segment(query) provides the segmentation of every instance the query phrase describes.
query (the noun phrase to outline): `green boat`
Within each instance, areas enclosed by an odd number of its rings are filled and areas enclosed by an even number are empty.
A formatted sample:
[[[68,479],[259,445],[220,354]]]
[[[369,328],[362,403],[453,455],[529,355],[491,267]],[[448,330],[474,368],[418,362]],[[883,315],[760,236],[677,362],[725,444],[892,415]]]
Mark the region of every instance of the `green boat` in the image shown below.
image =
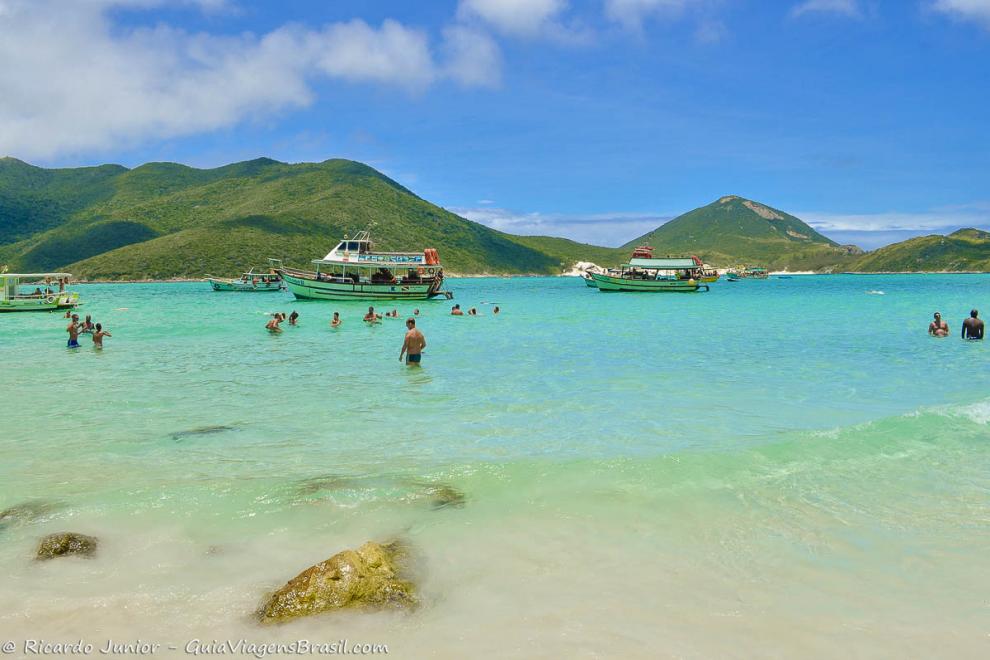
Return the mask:
[[[71,275],[67,273],[0,273],[0,312],[43,311],[53,311],[73,308],[80,305],[78,293],[65,290]]]
[[[277,292],[284,288],[280,277],[277,273],[261,272],[257,273],[252,269],[238,279],[222,278],[207,275],[206,279],[214,291],[255,292]]]
[[[701,280],[700,261],[696,257],[676,258],[641,258],[633,257],[627,264],[623,264],[619,270],[602,273],[588,273],[600,292],[686,292],[709,291],[709,285]]]

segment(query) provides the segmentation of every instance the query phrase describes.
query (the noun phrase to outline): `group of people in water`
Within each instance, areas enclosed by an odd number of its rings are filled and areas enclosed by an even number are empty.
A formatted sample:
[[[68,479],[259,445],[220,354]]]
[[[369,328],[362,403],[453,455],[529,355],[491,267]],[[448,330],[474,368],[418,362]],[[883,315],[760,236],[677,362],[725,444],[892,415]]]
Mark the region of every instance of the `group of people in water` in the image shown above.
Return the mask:
[[[979,318],[979,313],[977,309],[972,309],[969,317],[962,322],[961,337],[967,340],[982,340],[984,336],[984,321]],[[930,324],[928,330],[929,335],[936,337],[945,337],[949,336],[950,330],[947,322],[942,319],[940,312],[936,311],[934,314],[934,319]]]
[[[404,360],[409,365],[417,365],[421,363],[422,353],[426,346],[426,341],[424,335],[416,326],[416,320],[421,311],[417,308],[412,311],[413,316],[407,318],[406,323],[407,330],[399,356],[400,361]],[[294,309],[288,316],[283,312],[274,312],[264,327],[271,333],[277,334],[282,332],[281,323],[287,319],[290,326],[298,325],[299,314]],[[369,325],[381,323],[382,319],[399,319],[399,313],[396,308],[382,314],[376,311],[374,306],[369,306],[367,312],[363,317],[363,322]],[[338,328],[343,324],[339,312],[334,311],[330,323],[330,328]],[[465,316],[458,303],[451,308],[450,316]],[[477,309],[472,307],[468,312],[467,316],[479,316]],[[501,311],[499,306],[493,306],[493,314],[498,315]]]
[[[80,334],[87,334],[91,335],[94,348],[99,349],[103,349],[103,338],[112,337],[109,331],[104,330],[101,323],[93,323],[90,315],[86,315],[85,320],[80,322],[78,314],[73,314],[70,310],[66,312],[64,319],[69,317],[70,321],[65,331],[70,335],[66,346],[71,349],[80,347],[79,338]]]

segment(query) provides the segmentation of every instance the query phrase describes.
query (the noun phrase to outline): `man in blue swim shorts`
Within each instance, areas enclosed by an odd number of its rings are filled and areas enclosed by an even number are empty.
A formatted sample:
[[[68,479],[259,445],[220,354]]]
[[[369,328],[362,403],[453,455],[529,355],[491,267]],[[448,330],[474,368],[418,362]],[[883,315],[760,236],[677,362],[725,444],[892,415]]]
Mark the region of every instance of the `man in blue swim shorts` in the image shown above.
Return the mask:
[[[419,365],[421,361],[421,354],[426,346],[426,341],[424,336],[416,327],[416,321],[412,317],[406,320],[407,331],[400,354],[400,362],[405,356],[407,365]]]
[[[77,314],[72,314],[70,323],[65,330],[69,333],[69,339],[67,345],[68,348],[79,348],[78,337],[81,330],[79,323],[79,318]]]

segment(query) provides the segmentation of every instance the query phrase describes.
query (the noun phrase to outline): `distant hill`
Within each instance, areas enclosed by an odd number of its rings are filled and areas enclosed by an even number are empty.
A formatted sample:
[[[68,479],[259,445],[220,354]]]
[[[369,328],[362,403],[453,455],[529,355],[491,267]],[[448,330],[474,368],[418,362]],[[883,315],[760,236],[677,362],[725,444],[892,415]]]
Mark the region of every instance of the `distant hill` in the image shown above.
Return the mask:
[[[151,163],[129,170],[118,165],[72,169],[44,169],[10,158],[0,159],[0,262],[15,270],[67,270],[79,278],[124,279],[199,277],[205,273],[236,274],[247,268],[266,265],[267,257],[281,258],[288,265],[304,265],[326,253],[343,235],[372,226],[376,247],[386,250],[437,248],[448,271],[464,273],[558,273],[577,260],[603,259],[615,251],[553,238],[511,236],[463,218],[426,201],[369,166],[346,160],[331,160],[320,163],[287,164],[264,158],[204,170],[173,163]]]
[[[683,214],[625,245],[626,250],[642,244],[653,245],[659,254],[693,254],[716,266],[751,265],[763,265],[771,268],[796,270],[832,268],[849,261],[850,256],[862,252],[854,246],[841,246],[824,236],[796,217],[760,203],[729,194],[706,206]]]
[[[847,270],[861,272],[926,272],[949,271],[990,271],[990,233],[975,229],[961,229],[946,236],[932,235],[914,238],[887,246],[861,256],[846,266]]]

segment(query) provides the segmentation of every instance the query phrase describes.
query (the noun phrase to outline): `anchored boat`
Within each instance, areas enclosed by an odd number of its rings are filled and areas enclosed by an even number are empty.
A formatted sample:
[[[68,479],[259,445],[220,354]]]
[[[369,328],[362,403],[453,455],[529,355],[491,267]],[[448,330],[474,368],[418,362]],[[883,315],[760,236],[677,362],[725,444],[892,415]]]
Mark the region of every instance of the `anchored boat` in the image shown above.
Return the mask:
[[[369,231],[362,231],[353,238],[344,238],[322,259],[313,260],[315,271],[304,271],[283,266],[280,260],[269,259],[275,272],[281,276],[286,286],[297,298],[335,300],[378,300],[385,299],[422,300],[441,296],[452,298],[452,293],[441,289],[444,278],[438,252],[430,247],[421,252],[374,252]]]
[[[245,273],[238,279],[219,278],[207,275],[206,280],[211,284],[213,291],[263,292],[279,291],[283,289],[282,278],[275,272],[255,273],[253,269]]]
[[[50,311],[73,308],[80,305],[78,293],[65,290],[72,275],[68,273],[30,273],[26,274],[0,273],[0,312],[35,311]]]
[[[709,291],[709,285],[703,281],[703,263],[696,257],[674,257],[656,258],[652,257],[653,247],[641,246],[635,249],[629,263],[622,265],[620,269],[607,271],[603,273],[589,272],[590,279],[600,291],[607,292],[619,291],[632,292],[695,292],[701,290]]]

